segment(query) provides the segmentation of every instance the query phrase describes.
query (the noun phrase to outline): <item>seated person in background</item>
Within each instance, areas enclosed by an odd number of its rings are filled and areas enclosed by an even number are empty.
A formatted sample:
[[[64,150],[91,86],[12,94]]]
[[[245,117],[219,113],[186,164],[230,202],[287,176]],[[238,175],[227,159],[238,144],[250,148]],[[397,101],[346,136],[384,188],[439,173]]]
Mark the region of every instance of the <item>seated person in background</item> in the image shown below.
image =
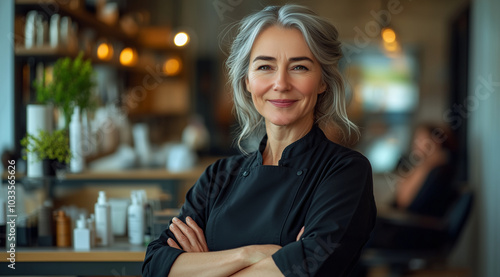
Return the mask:
[[[424,249],[440,247],[445,240],[441,234],[422,228],[417,225],[397,224],[401,219],[399,211],[405,212],[403,219],[413,215],[426,216],[437,218],[443,217],[456,199],[458,194],[455,185],[455,168],[454,163],[455,141],[453,135],[447,128],[434,124],[425,123],[418,126],[415,131],[410,152],[406,157],[402,158],[395,172],[398,176],[394,205],[398,211],[387,211],[378,217],[371,239],[366,247],[371,248],[398,249]],[[395,221],[391,220],[396,213]]]
[[[397,208],[416,214],[440,217],[444,215],[456,197],[456,190],[454,187],[455,166],[454,165],[454,154],[456,147],[455,139],[452,133],[448,128],[440,126],[436,124],[427,123],[418,125],[415,131],[411,151],[407,158],[403,159],[400,165],[405,165],[407,172],[403,173],[399,171],[400,177],[396,186],[395,204]]]

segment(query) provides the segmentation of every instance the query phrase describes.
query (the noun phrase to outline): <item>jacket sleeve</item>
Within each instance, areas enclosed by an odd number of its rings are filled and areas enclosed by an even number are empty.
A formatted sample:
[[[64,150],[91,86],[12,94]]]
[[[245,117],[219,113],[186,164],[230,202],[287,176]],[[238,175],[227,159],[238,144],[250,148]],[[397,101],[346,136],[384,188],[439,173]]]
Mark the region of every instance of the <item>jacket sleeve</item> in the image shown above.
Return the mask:
[[[185,201],[180,211],[178,218],[185,222],[185,218],[189,216],[194,219],[201,229],[205,230],[209,204],[210,200],[209,197],[215,192],[212,192],[214,183],[212,179],[215,165],[210,165],[191,189],[187,193]],[[144,277],[155,276],[160,276],[167,277],[171,268],[177,257],[185,251],[174,248],[168,246],[167,242],[168,238],[172,238],[177,242],[172,232],[167,228],[162,232],[158,238],[150,243],[147,248],[145,258],[142,267],[142,273]],[[172,223],[170,220],[169,225]]]
[[[375,223],[376,209],[373,194],[372,174],[370,164],[364,156],[358,154],[346,158],[338,165],[331,168],[323,179],[316,187],[310,207],[306,214],[305,225],[305,231],[301,240],[287,244],[272,256],[275,263],[285,276],[347,276],[358,260],[362,248],[367,241]]]

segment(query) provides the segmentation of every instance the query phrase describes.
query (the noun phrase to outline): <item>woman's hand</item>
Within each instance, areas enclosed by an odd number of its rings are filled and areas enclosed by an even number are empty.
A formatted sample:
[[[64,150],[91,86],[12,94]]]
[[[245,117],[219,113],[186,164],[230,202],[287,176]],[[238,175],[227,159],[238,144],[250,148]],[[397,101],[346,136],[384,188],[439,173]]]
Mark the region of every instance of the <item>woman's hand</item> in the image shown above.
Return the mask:
[[[169,238],[166,243],[171,247],[183,250],[187,252],[209,252],[203,230],[199,227],[193,219],[189,217],[186,217],[186,223],[182,222],[182,221],[175,217],[173,219],[173,223],[169,226],[169,230],[173,233],[180,245],[180,247],[174,240]]]

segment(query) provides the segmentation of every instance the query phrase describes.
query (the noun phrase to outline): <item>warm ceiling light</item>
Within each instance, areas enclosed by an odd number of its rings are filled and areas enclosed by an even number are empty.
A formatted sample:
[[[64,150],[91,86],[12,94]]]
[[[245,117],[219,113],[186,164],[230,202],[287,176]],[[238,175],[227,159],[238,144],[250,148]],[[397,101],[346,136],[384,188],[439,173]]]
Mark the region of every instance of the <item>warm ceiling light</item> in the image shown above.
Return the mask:
[[[382,37],[384,41],[388,43],[392,43],[395,42],[396,38],[396,34],[394,30],[390,28],[384,28],[382,31]]]
[[[104,42],[100,44],[99,45],[97,49],[97,57],[102,60],[109,60],[112,58],[113,54],[113,48],[107,43]]]
[[[384,42],[384,47],[387,51],[391,52],[395,52],[400,50],[400,46],[398,42],[395,41],[391,43]]]
[[[169,58],[164,64],[163,68],[164,72],[167,76],[172,76],[176,75],[180,72],[181,66],[181,61],[177,58]]]
[[[122,65],[129,66],[134,65],[137,58],[135,51],[131,48],[127,47],[122,50],[120,54],[120,62]]]
[[[174,38],[174,42],[176,46],[181,47],[185,45],[189,42],[189,35],[187,33],[183,32],[180,32],[176,34]]]

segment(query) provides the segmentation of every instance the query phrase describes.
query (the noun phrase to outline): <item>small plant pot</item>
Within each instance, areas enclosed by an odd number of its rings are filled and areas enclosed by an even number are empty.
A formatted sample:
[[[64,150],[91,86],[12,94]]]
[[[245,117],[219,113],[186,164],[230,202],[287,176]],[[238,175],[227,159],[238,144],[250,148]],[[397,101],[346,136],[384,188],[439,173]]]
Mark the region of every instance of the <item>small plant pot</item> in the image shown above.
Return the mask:
[[[67,169],[67,165],[66,163],[62,163],[57,160],[47,159],[42,160],[43,166],[43,170],[44,176],[55,177],[59,171],[66,171]]]

